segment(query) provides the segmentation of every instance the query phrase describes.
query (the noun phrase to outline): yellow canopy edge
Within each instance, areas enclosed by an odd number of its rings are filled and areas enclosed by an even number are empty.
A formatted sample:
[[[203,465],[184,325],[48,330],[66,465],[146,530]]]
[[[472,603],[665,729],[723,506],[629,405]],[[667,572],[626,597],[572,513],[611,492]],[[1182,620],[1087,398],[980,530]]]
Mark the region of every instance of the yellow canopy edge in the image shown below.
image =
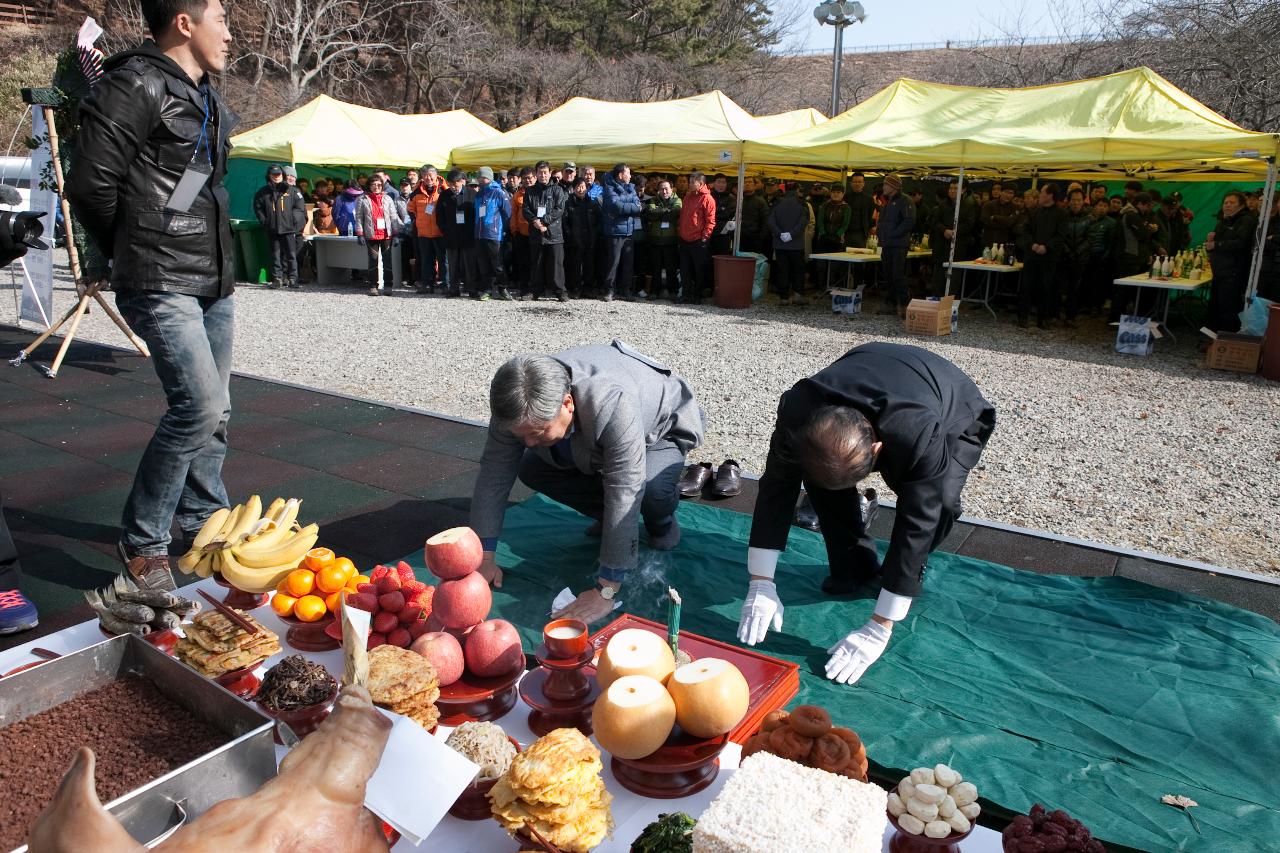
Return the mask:
[[[232,138],[231,157],[332,166],[384,166],[390,168],[415,168],[425,164],[446,167],[452,146],[498,135],[498,131],[464,110],[406,116],[351,104],[321,95],[304,105],[274,120]]]
[[[1131,175],[1149,178],[1219,180],[1239,178],[1259,179],[1267,170],[1261,158],[1277,156],[1280,135],[1247,131],[1200,103],[1151,69],[1143,67],[1096,78],[1043,86],[1013,89],[955,86],[908,79],[900,79],[846,112],[814,127],[744,144],[744,156],[749,164],[783,164],[946,173],[964,167],[977,173],[1098,178]]]

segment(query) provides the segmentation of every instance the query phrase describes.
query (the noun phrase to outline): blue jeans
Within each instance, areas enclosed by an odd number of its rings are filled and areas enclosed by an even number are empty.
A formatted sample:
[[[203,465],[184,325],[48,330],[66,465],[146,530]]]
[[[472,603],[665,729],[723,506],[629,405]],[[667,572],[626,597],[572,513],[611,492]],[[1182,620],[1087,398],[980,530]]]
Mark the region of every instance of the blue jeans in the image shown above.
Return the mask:
[[[447,257],[443,238],[437,238],[418,236],[417,241],[418,273],[420,287],[433,287],[438,283],[447,286],[449,282],[449,273]],[[439,266],[439,275],[437,279],[436,270],[437,262]]]
[[[213,512],[229,504],[221,473],[227,447],[227,426],[230,414],[229,386],[234,328],[233,298],[205,298],[176,293],[121,290],[116,293],[116,304],[123,318],[147,343],[168,404],[142,457],[123,513],[121,541],[131,555],[153,556],[167,554],[172,522],[176,518],[182,530],[193,535]]]

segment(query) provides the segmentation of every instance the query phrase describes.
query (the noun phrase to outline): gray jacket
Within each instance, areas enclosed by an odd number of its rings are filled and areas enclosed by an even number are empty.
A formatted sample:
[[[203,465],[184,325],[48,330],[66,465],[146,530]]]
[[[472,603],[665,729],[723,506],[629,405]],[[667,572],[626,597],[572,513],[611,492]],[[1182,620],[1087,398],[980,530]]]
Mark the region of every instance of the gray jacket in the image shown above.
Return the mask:
[[[386,231],[389,238],[395,238],[400,236],[408,218],[403,203],[390,195],[384,192],[382,205],[386,223]],[[374,232],[374,227],[371,196],[367,193],[357,200],[355,235],[371,238]]]
[[[615,339],[611,345],[591,345],[574,348],[552,356],[568,369],[575,410],[570,446],[575,467],[584,474],[601,474],[604,486],[604,512],[600,564],[615,569],[630,569],[636,565],[640,508],[646,482],[646,449],[658,441],[669,440],[686,455],[703,442],[706,417],[687,382],[662,365]],[[483,540],[500,536],[506,504],[526,448],[521,439],[491,423],[471,503],[471,525]],[[546,463],[555,464],[548,447],[531,449]]]

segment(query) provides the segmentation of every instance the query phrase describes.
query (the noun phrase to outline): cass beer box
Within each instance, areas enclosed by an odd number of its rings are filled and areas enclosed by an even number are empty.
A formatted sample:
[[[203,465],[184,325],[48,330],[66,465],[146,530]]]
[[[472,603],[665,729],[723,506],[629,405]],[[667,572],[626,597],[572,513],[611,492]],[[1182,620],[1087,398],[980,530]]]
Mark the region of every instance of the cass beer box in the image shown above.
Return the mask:
[[[1231,333],[1214,333],[1202,328],[1201,330],[1211,338],[1209,349],[1206,353],[1206,366],[1215,369],[1253,374],[1257,372],[1261,355],[1262,337]]]
[[[860,314],[862,309],[864,287],[860,287],[854,290],[844,289],[832,289],[831,292],[833,313],[847,315]]]
[[[938,336],[949,335],[956,331],[958,324],[958,303],[954,296],[949,295],[940,298],[912,299],[906,309],[906,331],[911,334],[930,336]]]

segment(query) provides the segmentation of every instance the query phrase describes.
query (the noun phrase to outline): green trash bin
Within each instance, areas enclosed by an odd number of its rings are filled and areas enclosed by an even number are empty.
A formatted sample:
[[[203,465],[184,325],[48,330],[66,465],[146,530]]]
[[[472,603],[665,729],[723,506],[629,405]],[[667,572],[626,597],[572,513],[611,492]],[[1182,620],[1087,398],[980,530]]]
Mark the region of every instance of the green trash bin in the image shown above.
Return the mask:
[[[234,239],[235,268],[237,281],[264,283],[270,280],[270,247],[265,234],[259,223],[253,220],[244,220],[232,219],[231,223]]]

